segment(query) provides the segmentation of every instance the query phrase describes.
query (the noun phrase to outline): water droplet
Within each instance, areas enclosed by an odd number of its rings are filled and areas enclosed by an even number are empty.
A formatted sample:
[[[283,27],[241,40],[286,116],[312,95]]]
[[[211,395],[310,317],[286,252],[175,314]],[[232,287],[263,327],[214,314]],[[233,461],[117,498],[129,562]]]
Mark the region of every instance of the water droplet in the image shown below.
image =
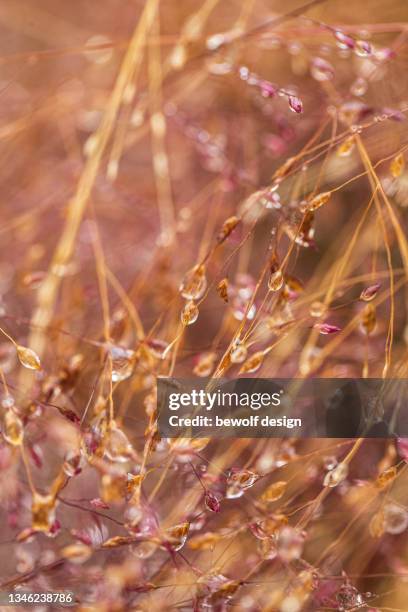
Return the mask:
[[[365,94],[367,90],[367,82],[364,78],[360,77],[358,77],[352,84],[350,88],[350,92],[355,96],[361,96]]]
[[[247,357],[247,349],[246,345],[240,342],[237,342],[232,348],[230,354],[230,358],[232,363],[240,363],[244,362]]]
[[[312,76],[315,80],[320,82],[327,81],[333,79],[334,75],[334,69],[332,65],[327,61],[319,57],[316,57],[312,59],[310,70]]]
[[[172,67],[176,70],[180,70],[184,65],[186,61],[187,57],[186,48],[183,43],[178,43],[175,47],[173,51],[170,56],[170,62]]]
[[[42,271],[35,271],[24,275],[22,280],[22,284],[26,287],[32,290],[38,289],[42,284],[46,277],[46,272]]]
[[[376,326],[376,311],[374,306],[370,303],[365,306],[361,314],[361,322],[360,326],[361,330],[364,334],[369,335],[373,332]]]
[[[8,409],[5,414],[3,424],[3,429],[2,433],[5,440],[10,444],[14,446],[20,446],[22,443],[24,435],[23,423],[19,416],[11,409]]]
[[[216,50],[224,44],[228,38],[224,33],[216,33],[216,34],[209,36],[206,40],[206,48],[213,51]]]
[[[276,558],[278,554],[276,543],[273,539],[268,537],[260,540],[258,544],[259,550],[261,555],[263,559],[268,560],[272,560]]]
[[[112,362],[112,382],[119,382],[128,378],[132,375],[136,356],[135,352],[119,346],[111,346],[109,350]]]
[[[362,40],[358,40],[356,41],[355,42],[355,53],[360,57],[364,57],[362,58],[368,57],[370,56],[372,52],[372,48],[370,43],[366,41]]]
[[[400,152],[391,162],[390,167],[390,171],[393,178],[398,178],[402,173],[404,169],[405,164],[404,155]]]
[[[319,194],[312,198],[308,203],[308,210],[312,212],[318,209],[324,205],[328,202],[331,196],[331,192],[325,192],[320,194]]]
[[[229,499],[233,499],[241,497],[244,493],[245,490],[253,486],[258,479],[259,475],[249,470],[244,469],[242,470],[235,470],[231,472],[227,480],[227,484],[226,497]]]
[[[79,564],[85,563],[92,555],[92,548],[86,544],[80,543],[69,545],[63,548],[61,552],[63,558],[66,559],[72,563]]]
[[[215,362],[217,357],[216,353],[211,352],[209,353],[205,353],[200,356],[198,361],[193,370],[193,373],[197,376],[202,377],[206,377],[210,376],[214,368]]]
[[[303,532],[296,528],[287,525],[280,529],[277,535],[277,548],[279,556],[284,562],[290,562],[300,558],[302,554],[304,545],[305,535]]]
[[[370,521],[369,525],[369,529],[370,535],[374,538],[379,538],[383,535],[384,531],[384,515],[383,510],[381,510],[374,515]]]
[[[231,234],[240,222],[240,218],[236,216],[232,216],[225,220],[217,236],[218,243],[224,242]]]
[[[280,607],[279,612],[299,612],[302,608],[303,603],[302,599],[294,595],[287,595],[282,601]]]
[[[338,31],[335,31],[334,35],[337,41],[338,46],[342,49],[353,49],[355,46],[355,40],[340,30],[336,30]]]
[[[339,605],[338,609],[343,612],[347,610],[354,610],[359,609],[365,605],[364,597],[356,588],[349,584],[343,584],[339,590],[336,595],[336,599]]]
[[[325,469],[328,470],[332,470],[338,465],[338,461],[336,457],[334,456],[327,456],[323,458],[323,464]]]
[[[264,492],[261,497],[261,500],[265,502],[272,502],[276,501],[282,497],[286,490],[287,486],[287,482],[283,481],[279,481],[270,485]]]
[[[207,59],[206,64],[209,73],[216,75],[222,76],[231,73],[233,68],[233,64],[225,56],[219,55],[221,56],[211,56],[210,59]]]
[[[208,532],[196,535],[189,539],[188,545],[190,549],[195,550],[212,550],[215,546],[220,540],[222,536],[220,534],[212,532]]]
[[[43,495],[36,492],[33,496],[32,503],[32,528],[36,531],[49,532],[55,520],[55,515],[56,499],[51,495]]]
[[[205,273],[205,266],[202,264],[198,264],[188,271],[179,287],[180,294],[186,299],[191,300],[198,300],[202,298],[207,288],[207,281]]]
[[[383,511],[384,529],[387,533],[394,534],[399,534],[403,532],[407,529],[408,525],[408,512],[402,507],[392,503],[387,503],[385,506]]]
[[[18,344],[16,348],[18,357],[22,365],[28,369],[37,370],[41,369],[41,364],[40,360],[38,356],[32,349],[19,345]]]
[[[337,151],[337,155],[340,157],[345,157],[349,156],[352,152],[354,148],[355,144],[354,137],[350,136],[352,137],[347,138],[338,148]]]
[[[268,287],[270,291],[274,291],[274,292],[278,291],[283,287],[284,281],[284,277],[282,272],[281,269],[274,270],[272,270],[268,280]]]
[[[110,61],[113,55],[113,45],[111,39],[106,36],[102,35],[96,35],[91,37],[87,40],[85,48],[84,55],[89,61],[98,64],[102,64],[106,63]]]
[[[255,353],[247,359],[241,368],[239,373],[252,373],[257,371],[261,366],[263,362],[264,356],[264,351],[260,351]]]
[[[134,457],[135,453],[125,433],[120,429],[114,425],[112,425],[106,436],[107,438],[105,449],[105,454],[107,458],[114,462],[121,463],[127,462]]]
[[[82,470],[84,464],[84,460],[83,456],[79,452],[75,451],[70,451],[66,454],[65,459],[63,465],[63,470],[65,474],[69,477],[73,477],[79,474]]]
[[[111,472],[113,473],[103,474],[101,481],[101,499],[107,503],[113,502],[114,503],[120,503],[125,499],[127,492],[127,476],[121,472]]]
[[[197,321],[199,314],[199,310],[196,304],[192,301],[187,302],[184,307],[181,313],[181,321],[184,326],[187,326],[193,324]]]
[[[325,487],[330,487],[332,488],[337,486],[347,478],[348,474],[348,464],[344,463],[339,463],[336,467],[329,471],[325,476],[323,483]]]
[[[316,301],[311,304],[309,311],[311,316],[315,318],[319,318],[324,316],[325,315],[327,311],[327,307],[324,303],[319,301]]]
[[[155,543],[146,541],[141,543],[134,547],[133,551],[136,556],[140,559],[147,559],[151,557],[156,551],[157,550],[157,546]]]
[[[1,406],[6,410],[13,408],[15,406],[15,402],[14,398],[10,395],[8,395],[2,399],[1,402]]]
[[[396,478],[397,474],[397,469],[394,465],[383,472],[378,476],[376,480],[376,484],[379,488],[383,488],[387,486]]]
[[[189,522],[185,522],[170,528],[166,530],[166,537],[169,542],[174,550],[177,551],[181,549],[184,545],[186,541],[190,526]]]

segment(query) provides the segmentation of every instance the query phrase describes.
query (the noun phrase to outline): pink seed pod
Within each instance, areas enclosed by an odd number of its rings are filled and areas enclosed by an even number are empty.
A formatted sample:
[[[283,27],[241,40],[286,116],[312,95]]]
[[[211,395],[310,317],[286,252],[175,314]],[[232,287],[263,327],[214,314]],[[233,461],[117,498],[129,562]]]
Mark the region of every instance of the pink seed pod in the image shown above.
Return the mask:
[[[288,98],[288,100],[289,106],[292,111],[298,114],[302,113],[303,111],[303,105],[302,101],[298,97],[291,95]]]

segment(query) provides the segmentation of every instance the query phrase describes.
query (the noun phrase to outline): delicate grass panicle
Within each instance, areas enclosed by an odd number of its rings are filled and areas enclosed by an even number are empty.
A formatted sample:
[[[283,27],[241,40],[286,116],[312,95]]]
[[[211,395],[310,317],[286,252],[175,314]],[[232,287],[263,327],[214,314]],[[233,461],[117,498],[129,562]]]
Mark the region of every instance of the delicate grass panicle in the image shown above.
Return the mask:
[[[0,408],[1,590],[22,586],[33,591],[73,590],[78,611],[240,610],[278,612],[407,609],[408,488],[407,483],[407,439],[255,439],[161,438],[157,426],[156,377],[383,378],[386,389],[390,379],[407,379],[408,174],[406,1],[402,0],[336,0],[282,1],[238,0],[99,2],[47,0],[2,3],[0,140],[2,151],[2,188],[0,282]],[[400,415],[407,409],[405,400],[395,410]]]

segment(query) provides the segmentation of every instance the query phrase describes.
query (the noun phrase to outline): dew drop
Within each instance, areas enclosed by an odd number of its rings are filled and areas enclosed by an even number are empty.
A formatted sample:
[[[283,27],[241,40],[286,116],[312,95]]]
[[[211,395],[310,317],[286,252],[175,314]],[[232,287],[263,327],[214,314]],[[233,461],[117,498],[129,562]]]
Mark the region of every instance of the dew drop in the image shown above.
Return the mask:
[[[348,157],[352,152],[354,148],[355,144],[354,137],[350,136],[352,137],[347,138],[338,148],[337,151],[337,155],[340,157]]]
[[[190,526],[189,522],[185,522],[170,528],[166,530],[166,536],[174,551],[179,551],[183,547],[186,541]]]
[[[350,92],[355,96],[361,96],[365,94],[367,90],[367,82],[364,78],[360,77],[358,77],[352,84],[350,88]]]
[[[1,400],[1,406],[6,410],[13,408],[15,406],[15,402],[14,398],[10,395],[7,395],[6,397]]]
[[[229,499],[233,499],[241,497],[246,489],[251,488],[256,482],[259,478],[259,475],[249,470],[243,469],[245,470],[235,470],[231,472],[227,480],[227,484],[226,497]]]
[[[216,50],[223,45],[224,45],[228,38],[225,33],[216,33],[216,34],[209,36],[206,40],[206,48],[212,51]]]
[[[119,382],[127,379],[132,375],[135,361],[136,353],[132,351],[119,346],[111,346],[109,350],[112,362],[112,382]]]
[[[186,299],[191,300],[198,300],[202,298],[207,288],[207,281],[205,273],[205,266],[202,264],[198,264],[188,271],[179,287],[180,294]]]
[[[300,612],[302,608],[303,603],[302,599],[294,595],[287,595],[282,601],[280,607],[279,612]]]
[[[340,49],[352,49],[354,48],[356,43],[354,39],[343,32],[339,30],[337,30],[334,34],[335,37],[338,45]]]
[[[140,559],[147,559],[151,557],[156,551],[157,550],[157,546],[155,543],[146,541],[139,544],[133,549],[133,551],[136,557]]]
[[[84,543],[78,543],[70,545],[63,548],[61,552],[63,558],[66,559],[72,563],[79,564],[85,563],[92,555],[92,548]]]
[[[324,316],[325,315],[327,311],[327,307],[324,303],[319,301],[316,301],[311,304],[309,311],[310,315],[315,318],[319,318]]]
[[[79,453],[75,451],[70,451],[66,454],[63,466],[63,470],[65,474],[69,477],[73,477],[79,474],[82,470],[83,465],[84,461],[83,456]]]
[[[274,292],[278,291],[283,287],[284,281],[284,277],[280,268],[275,271],[272,271],[269,277],[268,282],[268,286],[269,290]]]
[[[355,40],[355,53],[360,57],[364,57],[362,58],[368,57],[370,56],[372,52],[372,48],[370,43],[366,41],[361,40],[357,40],[356,42]]]
[[[114,425],[113,425],[107,434],[107,440],[105,448],[105,456],[110,460],[114,462],[121,463],[127,462],[134,457],[134,451],[125,433],[120,429]]]
[[[261,497],[261,500],[265,502],[272,502],[276,501],[282,497],[286,490],[287,486],[287,482],[283,481],[278,481],[269,486],[264,492]]]
[[[236,216],[232,216],[225,220],[217,236],[218,243],[224,242],[231,234],[240,222],[240,218]]]
[[[8,409],[5,414],[3,424],[3,429],[2,433],[5,440],[10,444],[14,446],[19,446],[22,444],[24,433],[23,423],[21,419],[12,409]]]
[[[186,61],[187,57],[186,48],[183,43],[178,43],[175,47],[170,57],[170,62],[172,67],[176,70],[180,70],[184,65]]]
[[[398,178],[402,173],[404,169],[405,163],[404,157],[402,153],[399,153],[391,162],[390,167],[390,171],[393,178]]]
[[[381,510],[374,515],[370,521],[369,525],[369,529],[370,535],[374,538],[379,538],[383,535],[384,531],[384,514],[383,510]]]
[[[121,502],[125,499],[127,492],[127,479],[126,474],[113,472],[114,473],[103,474],[101,481],[101,497],[104,502],[108,503],[112,502],[117,503]]]
[[[184,326],[192,325],[197,321],[199,314],[199,310],[196,304],[192,301],[187,302],[184,307],[181,313],[181,321]]]
[[[376,326],[376,312],[375,308],[372,303],[368,303],[364,308],[361,314],[361,320],[360,327],[362,332],[368,336],[373,332]]]
[[[217,533],[211,532],[207,532],[205,533],[196,535],[189,539],[188,547],[194,550],[212,550],[219,541],[222,536]]]
[[[240,373],[252,373],[257,371],[261,366],[263,362],[264,356],[264,351],[260,351],[255,353],[246,360],[240,370]]]
[[[397,474],[397,469],[394,465],[383,472],[378,476],[376,480],[376,484],[379,488],[383,488],[387,486],[396,478]]]
[[[318,209],[324,205],[329,201],[331,196],[331,192],[324,192],[322,193],[317,195],[310,200],[308,204],[308,209],[311,213],[312,212]]]
[[[284,562],[290,562],[300,558],[302,554],[304,545],[305,536],[303,532],[296,528],[287,525],[280,529],[277,535],[277,548],[279,556]]]
[[[233,64],[226,58],[222,56],[217,57],[212,57],[206,61],[206,65],[208,70],[210,74],[213,74],[218,76],[222,76],[231,73],[233,69]]]
[[[343,611],[346,610],[354,610],[360,608],[365,604],[364,599],[362,595],[356,588],[349,584],[344,584],[336,594],[336,599],[339,605],[338,609]]]
[[[387,533],[395,535],[403,532],[407,529],[408,525],[408,512],[402,507],[392,503],[389,503],[385,505],[383,512],[384,529]]]
[[[56,503],[55,498],[51,495],[43,495],[36,492],[33,496],[32,503],[32,528],[36,531],[49,532],[55,520],[55,509]]]
[[[41,369],[41,364],[40,360],[38,356],[32,349],[19,345],[18,344],[16,348],[18,357],[22,365],[28,369],[37,370]]]
[[[248,353],[246,345],[240,342],[237,342],[232,348],[230,354],[230,358],[232,363],[240,363],[244,362],[247,357],[247,353]]]
[[[198,361],[193,370],[193,373],[197,376],[202,377],[206,377],[210,376],[214,368],[215,362],[217,356],[216,353],[211,352],[205,353],[200,356]]]
[[[334,75],[334,69],[332,65],[327,61],[319,57],[316,57],[312,60],[310,69],[311,75],[315,80],[320,82],[327,81],[333,79]]]
[[[84,55],[89,61],[98,64],[102,64],[106,63],[110,61],[113,55],[112,41],[107,36],[101,35],[95,35],[87,40]]]
[[[337,486],[341,483],[347,478],[348,474],[348,465],[345,463],[339,463],[336,467],[329,471],[325,476],[323,483],[325,487],[333,488]]]

